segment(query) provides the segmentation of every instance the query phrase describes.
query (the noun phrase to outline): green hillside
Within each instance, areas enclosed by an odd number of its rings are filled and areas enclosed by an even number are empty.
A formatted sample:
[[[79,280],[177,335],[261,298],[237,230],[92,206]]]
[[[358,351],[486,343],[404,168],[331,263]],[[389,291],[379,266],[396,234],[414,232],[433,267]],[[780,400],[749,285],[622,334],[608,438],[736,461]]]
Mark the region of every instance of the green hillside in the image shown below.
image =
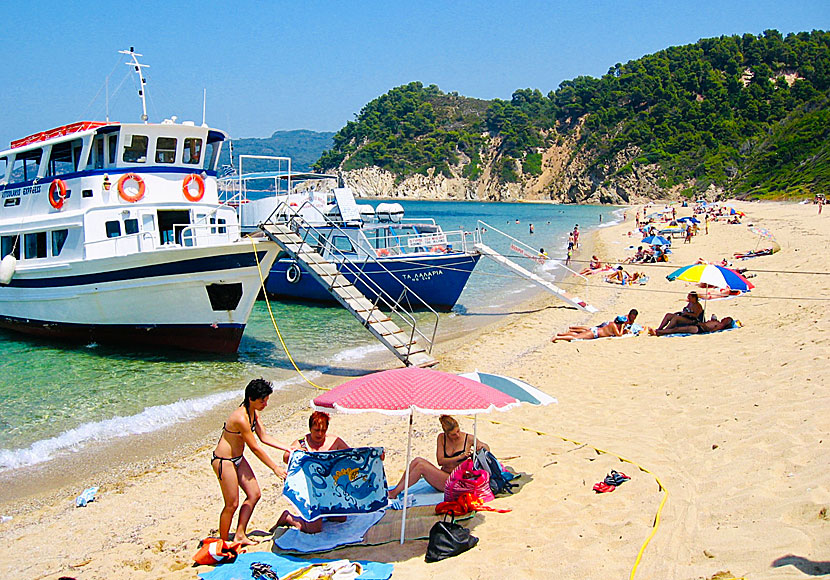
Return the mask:
[[[243,154],[256,155],[282,156],[292,158],[292,170],[297,171],[308,171],[314,162],[319,159],[323,152],[332,147],[333,132],[318,132],[306,130],[292,130],[290,131],[275,131],[270,138],[253,138],[233,139],[234,164],[238,167],[238,157]],[[223,149],[220,158],[220,164],[230,164],[230,148],[226,145]],[[253,160],[250,166],[246,165],[245,170],[257,170],[258,164]]]
[[[439,172],[449,176],[451,166],[463,166],[463,175],[475,180],[480,173],[480,162],[486,147],[498,147],[492,169],[502,183],[516,182],[526,175],[540,175],[542,151],[566,137],[574,139],[576,152],[587,153],[591,169],[607,167],[612,160],[636,151],[626,164],[614,170],[618,177],[644,164],[658,164],[661,187],[682,185],[690,196],[714,184],[731,194],[754,197],[797,197],[830,190],[830,161],[827,142],[830,111],[830,33],[817,31],[786,35],[770,29],[762,34],[703,39],[692,45],[673,47],[624,64],[614,64],[602,78],[580,77],[561,83],[558,89],[545,95],[534,89],[518,89],[509,100],[483,101],[441,92],[437,87],[414,82],[394,89],[366,105],[357,117],[334,135],[332,148],[321,156],[315,167],[328,170],[339,166],[344,170],[376,165],[402,178],[413,173]]]

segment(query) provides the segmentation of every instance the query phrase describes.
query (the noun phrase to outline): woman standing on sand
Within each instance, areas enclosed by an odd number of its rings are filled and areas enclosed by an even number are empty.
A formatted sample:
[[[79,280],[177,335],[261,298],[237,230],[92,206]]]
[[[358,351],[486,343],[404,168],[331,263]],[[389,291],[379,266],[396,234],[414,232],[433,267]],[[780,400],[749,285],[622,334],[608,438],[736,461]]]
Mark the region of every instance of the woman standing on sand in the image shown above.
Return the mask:
[[[266,433],[265,429],[259,420],[261,411],[267,407],[269,397],[273,390],[269,382],[262,379],[254,379],[246,386],[244,402],[233,412],[223,426],[222,433],[212,456],[211,464],[219,480],[225,505],[220,513],[219,535],[222,540],[230,540],[247,545],[257,543],[247,538],[246,529],[254,508],[262,495],[255,475],[243,454],[246,445],[279,479],[285,479],[286,471],[272,460],[260,445],[257,439],[266,445],[288,452],[290,448],[279,443]],[[233,538],[229,537],[230,528],[234,514],[239,506],[239,487],[245,492],[246,498],[239,511],[237,528]]]

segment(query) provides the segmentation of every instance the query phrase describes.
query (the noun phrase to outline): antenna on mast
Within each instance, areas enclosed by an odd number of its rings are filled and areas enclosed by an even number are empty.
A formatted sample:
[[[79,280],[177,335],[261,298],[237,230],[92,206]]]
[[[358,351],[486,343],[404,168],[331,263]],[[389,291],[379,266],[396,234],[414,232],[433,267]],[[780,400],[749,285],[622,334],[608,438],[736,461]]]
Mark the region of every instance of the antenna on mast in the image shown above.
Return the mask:
[[[119,53],[131,56],[132,62],[124,63],[129,66],[133,66],[135,71],[139,78],[140,86],[138,93],[141,98],[143,113],[140,119],[146,124],[148,121],[146,102],[145,88],[146,80],[142,71],[143,68],[149,68],[149,65],[139,63],[136,57],[142,57],[143,55],[134,52],[134,47],[130,47],[129,51],[125,50],[119,51]]]
[[[203,114],[202,125],[205,126],[206,124],[206,88],[204,88],[203,91]]]

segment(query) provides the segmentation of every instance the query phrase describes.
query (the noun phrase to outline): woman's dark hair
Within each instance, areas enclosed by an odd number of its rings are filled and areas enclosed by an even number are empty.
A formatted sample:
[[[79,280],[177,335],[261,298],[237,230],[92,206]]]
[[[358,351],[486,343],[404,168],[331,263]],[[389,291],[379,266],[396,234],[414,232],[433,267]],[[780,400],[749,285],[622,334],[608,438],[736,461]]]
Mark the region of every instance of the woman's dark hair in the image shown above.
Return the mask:
[[[247,410],[249,407],[249,402],[252,400],[260,400],[272,394],[273,390],[270,382],[260,377],[249,382],[245,390],[245,397],[243,404]]]

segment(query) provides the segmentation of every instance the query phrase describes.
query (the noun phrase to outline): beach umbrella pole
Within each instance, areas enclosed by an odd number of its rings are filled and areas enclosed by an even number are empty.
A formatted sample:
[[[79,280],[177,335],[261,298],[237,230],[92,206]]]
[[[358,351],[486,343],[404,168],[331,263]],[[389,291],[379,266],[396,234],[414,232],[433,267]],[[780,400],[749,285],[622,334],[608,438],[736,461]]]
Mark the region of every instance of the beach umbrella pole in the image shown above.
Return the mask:
[[[409,481],[410,473],[411,437],[412,439],[413,422],[414,410],[410,407],[409,419],[409,423],[406,460],[405,483],[401,529],[400,544],[404,544],[405,534],[405,529],[408,495],[408,490],[411,482]]]

